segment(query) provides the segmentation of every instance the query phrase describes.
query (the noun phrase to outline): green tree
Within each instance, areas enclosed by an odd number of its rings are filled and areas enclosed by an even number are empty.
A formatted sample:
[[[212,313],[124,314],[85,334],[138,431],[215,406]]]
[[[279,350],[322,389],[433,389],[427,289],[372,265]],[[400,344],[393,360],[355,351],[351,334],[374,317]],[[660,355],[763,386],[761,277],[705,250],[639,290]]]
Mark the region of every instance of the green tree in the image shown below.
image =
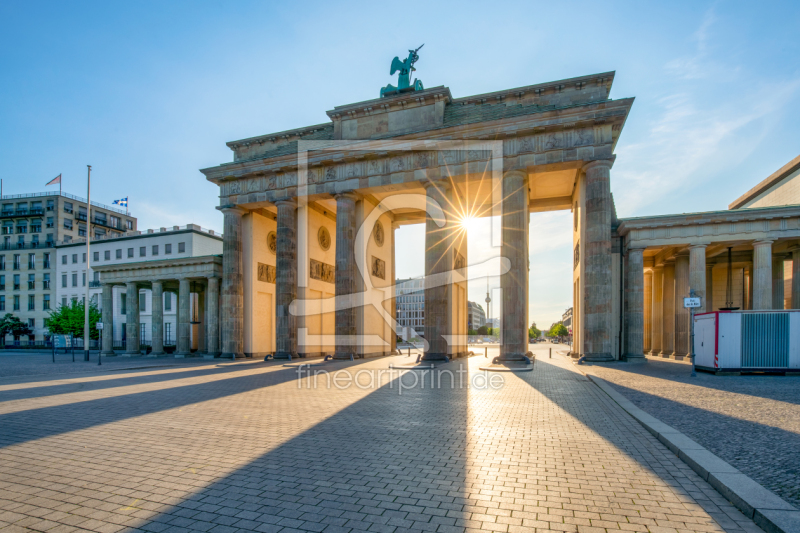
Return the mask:
[[[46,323],[49,330],[52,334],[71,335],[76,338],[83,338],[84,332],[84,318],[85,310],[83,301],[73,300],[69,305],[63,306],[59,306],[58,309],[51,311]],[[101,314],[95,303],[90,301],[89,314],[90,337],[95,340],[100,338],[100,333],[96,328],[96,323],[101,321]]]
[[[529,329],[529,337],[532,338],[537,338],[541,336],[541,330],[538,329],[535,322],[534,321]]]
[[[489,328],[485,325],[482,326],[477,329],[477,334],[482,335],[489,335]]]
[[[549,336],[554,337],[564,337],[569,335],[568,329],[560,322],[553,324],[549,333]]]
[[[21,321],[17,316],[11,313],[6,313],[4,317],[0,321],[0,338],[4,338],[8,335],[11,335],[15,338],[25,335],[30,337],[33,333],[28,326]]]

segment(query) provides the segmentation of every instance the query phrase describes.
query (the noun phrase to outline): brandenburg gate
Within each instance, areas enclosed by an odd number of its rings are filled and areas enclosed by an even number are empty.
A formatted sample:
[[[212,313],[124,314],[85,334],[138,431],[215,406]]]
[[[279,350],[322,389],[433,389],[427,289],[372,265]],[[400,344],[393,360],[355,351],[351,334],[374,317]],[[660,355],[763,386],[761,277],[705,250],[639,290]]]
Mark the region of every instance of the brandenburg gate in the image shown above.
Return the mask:
[[[467,279],[478,274],[501,276],[501,362],[524,360],[528,351],[529,213],[557,210],[573,211],[574,271],[574,337],[576,353],[590,360],[609,360],[618,356],[615,333],[619,329],[620,253],[612,248],[613,204],[610,187],[615,148],[634,98],[609,99],[615,73],[609,72],[454,99],[448,87],[423,88],[421,81],[410,82],[408,65],[416,51],[408,59],[391,67],[401,73],[398,88],[388,85],[377,99],[334,107],[326,123],[229,142],[234,161],[201,171],[220,188],[220,209],[224,214],[224,246],[221,297],[221,341],[223,357],[261,356],[358,358],[392,354],[396,348],[394,288],[396,254],[410,251],[395,249],[395,229],[404,224],[425,223],[425,361],[452,358],[467,354]],[[498,253],[492,265],[471,265],[468,256],[464,218],[493,216],[492,243]]]

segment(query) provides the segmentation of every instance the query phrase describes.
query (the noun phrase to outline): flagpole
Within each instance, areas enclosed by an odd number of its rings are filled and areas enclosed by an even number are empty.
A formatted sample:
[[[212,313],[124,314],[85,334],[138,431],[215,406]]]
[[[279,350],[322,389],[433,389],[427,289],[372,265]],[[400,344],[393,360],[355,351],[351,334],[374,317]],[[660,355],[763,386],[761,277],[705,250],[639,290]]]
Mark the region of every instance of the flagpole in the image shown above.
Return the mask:
[[[89,277],[90,266],[91,262],[90,247],[91,223],[91,202],[90,198],[91,182],[91,165],[87,165],[88,169],[87,182],[87,223],[86,246],[86,279],[85,290],[84,313],[84,360],[89,362],[90,338],[89,311],[89,291],[91,283]]]

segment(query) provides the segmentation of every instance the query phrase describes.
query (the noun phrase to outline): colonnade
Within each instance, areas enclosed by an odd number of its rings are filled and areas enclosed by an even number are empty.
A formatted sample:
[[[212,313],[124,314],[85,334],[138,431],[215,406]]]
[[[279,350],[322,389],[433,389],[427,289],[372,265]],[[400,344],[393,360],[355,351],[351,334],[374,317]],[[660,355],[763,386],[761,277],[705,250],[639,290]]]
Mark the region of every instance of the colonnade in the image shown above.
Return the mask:
[[[689,310],[683,307],[683,298],[689,297],[691,289],[701,300],[701,307],[694,310],[697,313],[719,309],[719,296],[715,299],[713,293],[712,264],[707,264],[706,251],[708,244],[697,244],[645,270],[643,248],[629,248],[626,253],[625,308],[626,348],[625,352],[628,359],[647,355],[682,359],[690,353]],[[744,309],[763,310],[784,308],[784,255],[773,255],[773,240],[761,240],[753,243],[753,255],[748,276],[748,287],[742,296]],[[800,308],[800,282],[798,268],[798,251],[793,251],[792,308]]]
[[[465,230],[460,224],[463,214],[457,207],[464,203],[451,179],[424,182],[428,205],[434,202],[444,210],[445,222],[442,226],[426,212],[425,273],[425,337],[428,344],[423,360],[433,360],[466,355],[466,248]],[[502,256],[507,259],[510,269],[501,279],[503,315],[501,360],[522,360],[528,352],[528,246],[529,196],[527,171],[515,170],[504,173],[502,187]],[[295,197],[277,201],[275,261],[275,358],[303,355],[303,347],[298,347],[298,318],[290,310],[291,303],[298,297],[298,264],[298,205]],[[245,247],[253,243],[243,243],[242,217],[247,211],[239,206],[221,206],[224,217],[221,319],[223,323],[221,345],[222,357],[244,357],[244,309],[242,304],[245,287],[243,257]],[[345,190],[332,195],[336,201],[335,250],[335,294],[338,302],[357,302],[363,284],[356,266],[356,255],[365,252],[356,250],[356,236],[359,230],[359,202],[365,201],[359,190]],[[611,206],[608,182],[609,161],[594,170],[597,196],[607,199],[595,207],[597,223],[606,222],[607,236],[602,232],[596,233],[597,246],[587,248],[587,257],[601,268],[610,261],[610,228]],[[354,338],[363,335],[358,306],[336,304],[335,327],[336,343],[333,357],[339,359],[363,356]],[[602,321],[589,319],[598,331],[587,336],[587,341],[609,335]],[[610,284],[610,267],[595,277],[598,289]],[[586,313],[603,317],[609,313],[599,302]],[[385,270],[394,277],[394,264]],[[463,299],[463,309],[454,303]],[[392,331],[392,349],[395,335]]]
[[[204,278],[159,279],[148,282],[138,281],[124,282],[126,298],[125,323],[125,355],[131,356],[140,354],[141,340],[139,292],[140,288],[150,288],[152,292],[152,313],[151,356],[165,356],[164,341],[163,296],[165,292],[177,294],[177,324],[175,357],[189,357],[192,353],[192,330],[191,293],[198,293],[198,317],[203,328],[202,333],[198,338],[197,352],[210,356],[219,356],[220,325],[219,320],[219,303],[220,279],[215,276]],[[103,327],[101,339],[102,354],[108,356],[115,355],[113,344],[113,287],[122,283],[102,283],[102,317]]]

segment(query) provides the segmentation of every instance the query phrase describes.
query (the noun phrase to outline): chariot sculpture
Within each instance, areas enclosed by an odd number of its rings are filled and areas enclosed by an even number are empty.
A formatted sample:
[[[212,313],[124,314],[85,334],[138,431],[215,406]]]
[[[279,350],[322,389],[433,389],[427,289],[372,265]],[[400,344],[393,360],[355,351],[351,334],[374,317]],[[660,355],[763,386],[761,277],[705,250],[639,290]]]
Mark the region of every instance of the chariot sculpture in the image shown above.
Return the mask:
[[[405,92],[423,90],[423,85],[421,80],[414,79],[413,84],[411,84],[411,73],[416,70],[413,65],[419,60],[418,52],[424,45],[424,44],[415,50],[409,50],[409,55],[405,60],[400,61],[399,57],[395,57],[392,62],[390,72],[390,76],[399,71],[398,84],[397,88],[390,84],[382,88],[380,94],[381,97],[393,95]]]

